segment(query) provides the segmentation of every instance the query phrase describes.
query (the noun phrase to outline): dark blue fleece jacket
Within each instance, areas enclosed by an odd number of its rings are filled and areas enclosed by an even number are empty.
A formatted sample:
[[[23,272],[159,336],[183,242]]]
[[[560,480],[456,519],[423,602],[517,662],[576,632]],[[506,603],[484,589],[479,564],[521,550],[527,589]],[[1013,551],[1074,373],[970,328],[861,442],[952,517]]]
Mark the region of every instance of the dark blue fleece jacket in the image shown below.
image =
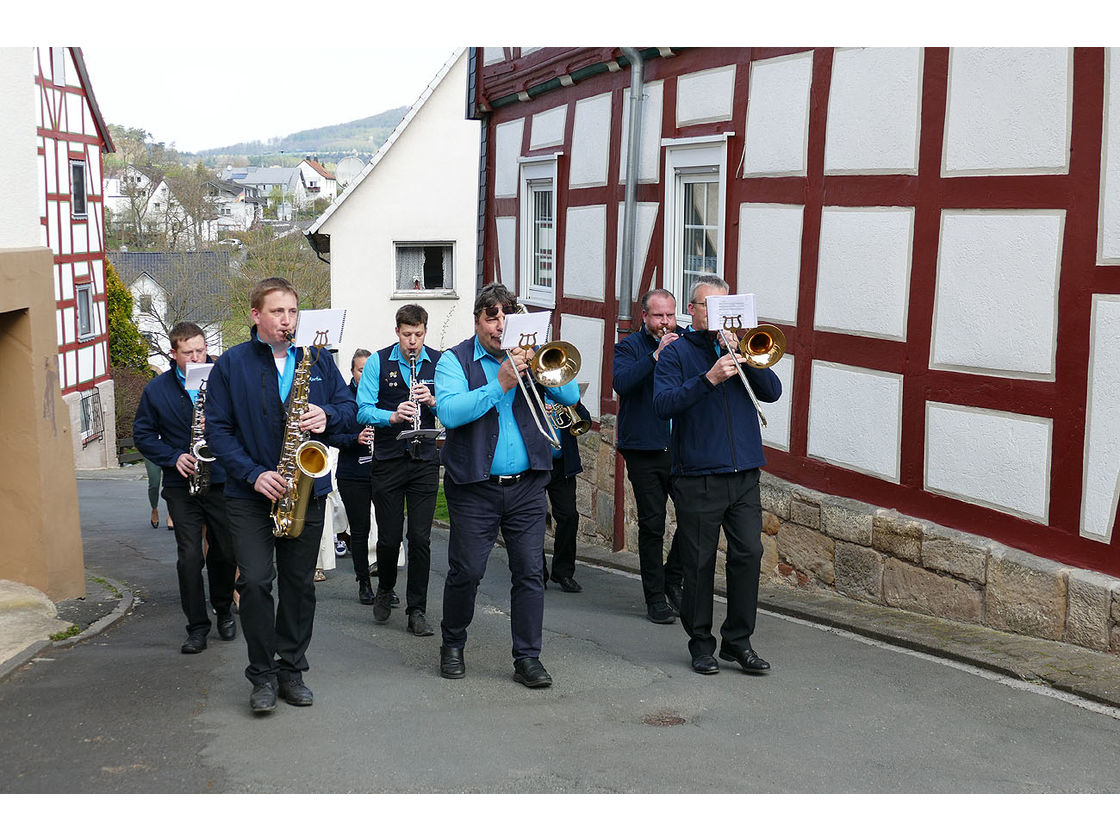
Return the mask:
[[[669,422],[657,416],[653,409],[653,375],[656,364],[652,356],[660,343],[648,333],[643,325],[639,331],[633,333],[614,346],[612,388],[620,396],[617,423],[618,448],[649,451],[668,449],[670,432]],[[684,330],[677,328],[678,334],[683,334]]]

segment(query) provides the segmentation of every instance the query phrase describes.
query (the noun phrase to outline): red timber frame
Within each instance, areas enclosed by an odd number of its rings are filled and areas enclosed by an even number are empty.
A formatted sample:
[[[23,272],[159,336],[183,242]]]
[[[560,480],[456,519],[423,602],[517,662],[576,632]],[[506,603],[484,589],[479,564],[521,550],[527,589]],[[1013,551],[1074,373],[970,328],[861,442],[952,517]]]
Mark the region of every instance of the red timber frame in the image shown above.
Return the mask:
[[[1080,536],[1080,529],[1092,295],[1120,293],[1120,265],[1096,265],[1106,62],[1103,48],[1074,49],[1071,154],[1068,174],[941,177],[950,49],[924,49],[918,174],[914,175],[824,175],[825,138],[833,48],[713,48],[681,51],[672,57],[646,59],[645,82],[663,80],[662,139],[729,133],[724,275],[735,292],[738,260],[738,207],[745,202],[804,206],[797,325],[783,325],[789,351],[797,360],[792,387],[782,399],[791,399],[789,452],[767,448],[767,471],[802,486],[899,511],[1079,567],[1120,575],[1120,527],[1114,528],[1110,545]],[[941,211],[957,209],[1056,209],[1065,211],[1058,304],[1056,379],[1052,382],[969,374],[929,368]],[[931,401],[1051,418],[1053,427],[1048,524],[1038,523],[924,490],[926,402]],[[822,209],[826,206],[894,206],[915,208],[914,239],[905,343],[813,329]],[[810,458],[807,447],[812,362],[819,360],[899,374],[903,376],[900,481],[895,483]],[[567,190],[567,156],[558,157],[556,225],[556,312],[602,318],[608,325],[602,372],[604,414],[618,411],[610,390],[613,324],[618,320],[618,301],[600,303],[564,298],[564,218],[568,206],[607,204],[606,255],[608,290],[620,242],[612,214],[625,195],[618,176],[622,133],[622,91],[630,85],[626,67],[501,106],[488,115],[489,147],[493,151],[495,125],[613,90],[608,187]],[[751,62],[806,51],[814,55],[809,108],[807,176],[740,178],[734,164],[742,159]],[[479,109],[579,67],[620,56],[619,49],[546,50],[521,58],[515,49],[504,64],[480,67]],[[732,64],[736,65],[732,120],[676,128],[677,76]],[[663,286],[662,244],[665,231],[663,196],[666,157],[662,151],[659,184],[638,184],[637,200],[659,205],[637,296],[649,289],[654,275]],[[518,199],[494,199],[494,154],[488,155],[483,271],[487,281],[498,275],[496,216],[518,215]],[[570,107],[563,147],[532,152],[570,151],[574,119]],[[531,131],[524,131],[522,155],[528,155]]]

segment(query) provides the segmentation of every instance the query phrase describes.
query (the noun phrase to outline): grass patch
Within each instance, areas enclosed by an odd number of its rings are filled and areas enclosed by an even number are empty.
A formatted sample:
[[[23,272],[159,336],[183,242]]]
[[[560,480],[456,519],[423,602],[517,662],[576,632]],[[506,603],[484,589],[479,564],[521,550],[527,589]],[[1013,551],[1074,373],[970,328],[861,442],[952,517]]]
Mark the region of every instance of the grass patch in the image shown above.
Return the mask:
[[[123,597],[121,592],[104,578],[91,576],[91,579],[107,589],[112,592],[115,597],[119,599]]]
[[[447,502],[444,493],[442,482],[437,491],[437,501],[434,515],[434,519],[444,522],[449,522],[449,516]]]
[[[75,624],[71,624],[69,628],[63,631],[60,631],[50,635],[50,640],[57,642],[78,635],[82,630]]]

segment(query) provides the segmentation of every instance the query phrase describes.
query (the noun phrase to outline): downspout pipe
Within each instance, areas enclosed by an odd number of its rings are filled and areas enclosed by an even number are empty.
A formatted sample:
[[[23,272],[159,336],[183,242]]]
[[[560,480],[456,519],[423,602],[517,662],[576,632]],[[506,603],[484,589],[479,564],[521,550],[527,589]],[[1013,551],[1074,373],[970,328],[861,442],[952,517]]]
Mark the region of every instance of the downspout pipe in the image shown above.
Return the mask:
[[[633,284],[636,232],[636,197],[640,158],[642,115],[644,63],[640,53],[632,47],[621,47],[622,54],[628,60],[631,69],[629,127],[622,246],[620,287],[617,330],[619,340],[632,331]],[[616,424],[615,447],[613,538],[613,551],[625,549],[625,512],[624,461],[617,449],[617,428]]]

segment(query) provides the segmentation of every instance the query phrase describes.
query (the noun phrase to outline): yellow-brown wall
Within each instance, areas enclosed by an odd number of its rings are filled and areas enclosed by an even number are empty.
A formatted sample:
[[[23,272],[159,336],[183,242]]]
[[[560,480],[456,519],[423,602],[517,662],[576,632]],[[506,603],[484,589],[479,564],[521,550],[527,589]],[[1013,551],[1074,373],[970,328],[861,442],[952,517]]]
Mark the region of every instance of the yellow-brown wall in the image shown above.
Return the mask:
[[[38,248],[0,249],[0,541],[0,577],[34,586],[56,601],[85,595],[85,578],[69,412],[60,396],[51,250]]]

